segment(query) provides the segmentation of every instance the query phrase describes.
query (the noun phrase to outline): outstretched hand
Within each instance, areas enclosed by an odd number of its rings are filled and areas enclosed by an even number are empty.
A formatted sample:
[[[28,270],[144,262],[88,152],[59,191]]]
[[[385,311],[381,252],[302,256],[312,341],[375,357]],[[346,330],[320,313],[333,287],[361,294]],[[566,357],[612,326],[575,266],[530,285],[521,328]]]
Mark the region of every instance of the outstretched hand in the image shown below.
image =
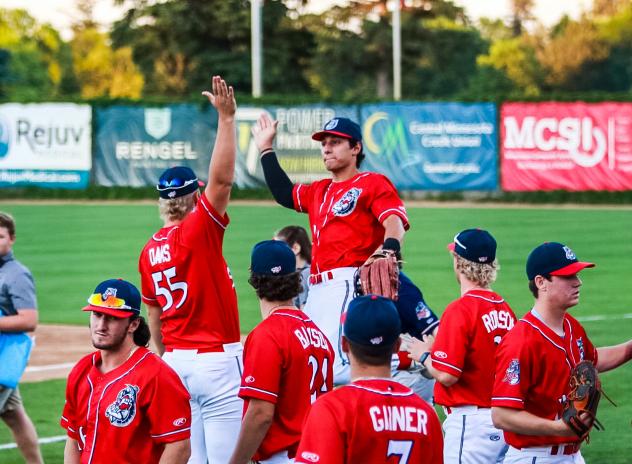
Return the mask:
[[[435,337],[432,335],[423,335],[421,341],[413,336],[407,347],[407,351],[409,352],[408,358],[418,361],[424,352],[430,352],[434,343]]]
[[[273,121],[265,112],[259,118],[256,124],[253,125],[251,131],[253,135],[255,143],[260,152],[267,149],[271,149],[275,138],[276,137],[278,121]]]
[[[236,102],[234,96],[234,91],[232,86],[228,86],[224,80],[219,76],[212,76],[212,91],[203,91],[202,95],[206,96],[211,104],[217,109],[220,117],[233,117],[236,111]]]

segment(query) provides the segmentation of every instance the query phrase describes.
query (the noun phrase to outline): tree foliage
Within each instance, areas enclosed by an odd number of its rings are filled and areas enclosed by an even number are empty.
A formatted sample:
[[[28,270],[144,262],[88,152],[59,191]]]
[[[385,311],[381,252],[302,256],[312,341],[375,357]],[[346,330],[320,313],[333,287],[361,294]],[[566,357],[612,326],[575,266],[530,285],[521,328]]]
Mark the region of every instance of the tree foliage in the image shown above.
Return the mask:
[[[96,0],[75,0],[80,17],[74,22],[72,39],[65,42],[52,26],[39,23],[24,10],[0,9],[0,98],[39,100],[79,96],[83,98],[136,98],[156,96],[173,100],[190,98],[209,86],[210,75],[223,74],[239,92],[248,92],[251,87],[251,0],[113,0],[127,12],[106,32],[93,17]],[[533,16],[534,0],[511,0],[512,17],[494,20],[482,18],[474,25],[463,9],[450,0],[401,0],[402,72],[402,96],[406,99],[485,99],[533,97],[551,92],[632,92],[632,5],[629,0],[594,0],[590,11],[577,21],[566,16],[547,29]],[[352,0],[318,14],[305,12],[306,0],[266,0],[262,6],[264,93],[290,96],[298,101],[306,96],[343,101],[361,101],[391,98],[393,74],[392,13],[388,0]]]

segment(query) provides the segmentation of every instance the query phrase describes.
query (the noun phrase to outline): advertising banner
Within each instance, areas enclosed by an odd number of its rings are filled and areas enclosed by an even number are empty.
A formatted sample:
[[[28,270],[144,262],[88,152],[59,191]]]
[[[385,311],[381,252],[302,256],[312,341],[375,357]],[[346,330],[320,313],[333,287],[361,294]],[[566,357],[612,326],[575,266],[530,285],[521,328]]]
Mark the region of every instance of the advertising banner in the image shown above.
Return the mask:
[[[364,169],[384,173],[399,189],[422,190],[489,190],[497,188],[497,138],[495,105],[491,103],[409,103],[395,104],[365,105],[361,107],[361,114],[365,154]]]
[[[209,108],[188,104],[180,104],[156,108],[119,105],[95,109],[95,180],[97,184],[107,186],[131,186],[135,187],[155,185],[160,175],[166,168],[178,165],[188,166],[194,170],[201,180],[207,181],[208,167],[217,127],[217,113]]]
[[[501,133],[502,155],[501,169],[502,187],[505,191],[561,190],[574,191],[599,190],[632,190],[632,103],[582,103],[543,102],[539,103],[508,103],[501,106]]]
[[[88,183],[91,166],[91,121],[92,113],[91,106],[63,103],[20,104],[11,103],[0,105],[0,186],[19,186],[30,185],[43,187],[68,188],[84,188]]]
[[[322,128],[326,122],[336,116],[345,117],[358,121],[358,112],[356,106],[347,106],[335,105],[330,106],[316,105],[307,105],[292,107],[253,107],[237,108],[238,156],[236,170],[236,177],[238,186],[258,186],[265,185],[264,179],[259,160],[259,153],[252,137],[251,129],[261,114],[266,113],[274,120],[278,120],[277,133],[275,148],[280,164],[293,182],[307,183],[330,175],[325,169],[320,152],[320,144],[311,139],[311,135]]]

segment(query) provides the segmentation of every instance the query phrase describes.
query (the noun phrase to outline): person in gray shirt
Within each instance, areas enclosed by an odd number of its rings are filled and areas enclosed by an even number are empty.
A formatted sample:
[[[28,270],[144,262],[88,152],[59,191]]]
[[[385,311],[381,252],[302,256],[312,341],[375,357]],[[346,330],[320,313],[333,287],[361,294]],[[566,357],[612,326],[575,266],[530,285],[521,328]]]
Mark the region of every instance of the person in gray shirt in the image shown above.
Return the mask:
[[[38,320],[37,303],[33,278],[29,270],[14,258],[12,249],[15,241],[15,223],[12,217],[0,211],[0,332],[31,332],[35,330]],[[9,388],[0,384],[0,416],[12,431],[15,441],[27,464],[39,464],[43,462],[38,443],[38,439],[35,427],[24,409],[18,388]]]
[[[286,242],[294,252],[296,259],[296,270],[300,272],[302,289],[298,296],[294,299],[294,304],[297,308],[302,309],[306,302],[309,289],[309,282],[311,259],[311,250],[312,248],[311,241],[305,228],[295,225],[290,225],[281,229],[274,235],[274,239]]]

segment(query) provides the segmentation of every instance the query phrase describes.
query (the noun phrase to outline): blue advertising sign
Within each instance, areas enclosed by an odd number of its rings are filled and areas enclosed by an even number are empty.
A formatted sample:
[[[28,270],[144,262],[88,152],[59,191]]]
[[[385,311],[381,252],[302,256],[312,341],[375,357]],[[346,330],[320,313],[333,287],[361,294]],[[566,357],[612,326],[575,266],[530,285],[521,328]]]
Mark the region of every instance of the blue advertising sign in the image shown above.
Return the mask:
[[[399,189],[418,190],[492,190],[497,188],[497,137],[496,106],[492,103],[412,103],[394,104],[363,105],[360,109],[366,158],[362,169],[384,173]]]
[[[212,108],[188,104],[181,104],[155,108],[120,105],[95,109],[94,178],[97,184],[107,186],[139,186],[155,185],[162,171],[167,168],[177,165],[184,165],[192,168],[201,179],[206,181],[211,152],[216,135],[217,113]]]

